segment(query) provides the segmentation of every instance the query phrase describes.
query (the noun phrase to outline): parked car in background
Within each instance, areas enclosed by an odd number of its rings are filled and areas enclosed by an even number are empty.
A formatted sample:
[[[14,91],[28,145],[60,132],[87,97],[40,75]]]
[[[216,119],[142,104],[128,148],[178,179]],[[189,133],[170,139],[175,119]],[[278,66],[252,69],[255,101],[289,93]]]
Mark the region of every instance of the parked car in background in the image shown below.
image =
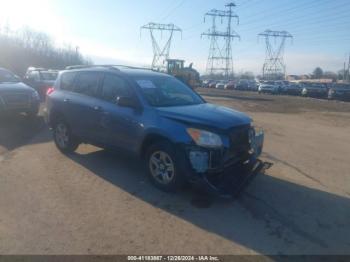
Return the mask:
[[[0,68],[0,114],[22,113],[26,113],[30,117],[36,116],[38,113],[40,100],[38,92],[32,88],[21,82],[21,80],[14,74],[10,71],[2,68]]]
[[[248,83],[248,89],[252,91],[258,91],[258,82],[255,80],[249,80]]]
[[[278,93],[282,94],[286,94],[287,93],[287,89],[289,84],[289,81],[281,80],[275,81],[275,84],[278,85]]]
[[[243,79],[242,79],[238,81],[236,88],[238,90],[249,90],[249,80]]]
[[[115,149],[141,157],[145,163],[145,168],[153,184],[164,191],[175,191],[188,182],[204,187],[211,192],[223,195],[226,189],[232,190],[233,184],[237,187],[265,166],[257,158],[262,152],[264,136],[263,131],[254,127],[251,118],[245,114],[228,108],[207,103],[193,90],[172,76],[154,71],[120,66],[91,66],[84,68],[68,70],[60,73],[53,90],[47,97],[47,122],[52,129],[55,144],[62,153],[69,153],[75,151],[80,143],[90,143],[101,147]]]
[[[56,80],[58,73],[58,71],[45,69],[43,68],[39,68],[29,67],[24,77],[24,82],[28,85],[35,89],[39,94],[41,100],[44,100],[47,90],[53,86]]]
[[[303,86],[302,93],[301,91],[302,96],[308,97],[327,98],[328,96],[328,88],[326,84],[320,83],[304,83]]]
[[[225,89],[231,90],[235,89],[236,83],[236,82],[232,80],[230,81],[229,82],[225,84]]]
[[[217,85],[218,81],[213,81],[209,83],[208,88],[216,88],[216,83]]]
[[[278,94],[280,90],[280,85],[274,81],[267,81],[260,84],[258,89],[258,93],[263,93]]]
[[[223,81],[219,81],[216,85],[216,89],[225,89],[225,86],[227,82]]]
[[[284,89],[284,93],[290,95],[301,95],[301,94],[303,87],[301,84],[297,83],[289,83]]]
[[[328,91],[328,99],[332,100],[333,99],[341,100],[346,101],[350,101],[350,84],[335,84],[331,86]]]
[[[214,80],[203,80],[202,83],[202,87],[205,88],[209,88],[210,83]]]

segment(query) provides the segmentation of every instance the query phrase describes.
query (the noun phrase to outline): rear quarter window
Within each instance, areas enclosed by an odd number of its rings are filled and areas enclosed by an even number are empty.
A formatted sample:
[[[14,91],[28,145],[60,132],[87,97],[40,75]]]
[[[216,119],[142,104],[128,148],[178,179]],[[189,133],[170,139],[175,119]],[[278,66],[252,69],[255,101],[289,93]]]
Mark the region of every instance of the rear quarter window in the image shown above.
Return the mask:
[[[75,82],[74,87],[74,92],[82,94],[89,96],[98,96],[99,86],[100,81],[101,77],[101,73],[95,72],[83,72],[78,74],[77,79]]]
[[[60,80],[60,89],[68,91],[73,91],[75,78],[76,78],[77,73],[71,72],[66,72],[68,73],[63,73]]]

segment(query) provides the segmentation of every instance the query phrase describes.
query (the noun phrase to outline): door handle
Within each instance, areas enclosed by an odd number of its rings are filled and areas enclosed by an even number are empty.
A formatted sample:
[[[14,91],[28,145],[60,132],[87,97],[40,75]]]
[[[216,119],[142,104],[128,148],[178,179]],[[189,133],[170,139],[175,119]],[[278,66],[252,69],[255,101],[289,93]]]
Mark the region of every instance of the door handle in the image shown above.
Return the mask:
[[[93,109],[96,111],[102,111],[102,107],[98,106],[94,106]]]
[[[65,103],[69,103],[70,101],[70,99],[66,98],[63,100]]]

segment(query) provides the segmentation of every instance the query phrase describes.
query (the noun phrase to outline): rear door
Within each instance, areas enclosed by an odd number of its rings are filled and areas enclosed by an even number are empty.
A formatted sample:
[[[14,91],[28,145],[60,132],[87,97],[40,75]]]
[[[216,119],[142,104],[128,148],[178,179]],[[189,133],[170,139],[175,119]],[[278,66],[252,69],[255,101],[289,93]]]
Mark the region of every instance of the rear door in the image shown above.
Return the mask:
[[[94,142],[97,140],[98,131],[98,126],[99,108],[96,106],[100,103],[99,96],[99,92],[101,81],[103,75],[101,72],[88,71],[84,72],[80,72],[76,75],[72,90],[65,93],[64,101],[67,113],[66,115],[75,134],[89,141]]]

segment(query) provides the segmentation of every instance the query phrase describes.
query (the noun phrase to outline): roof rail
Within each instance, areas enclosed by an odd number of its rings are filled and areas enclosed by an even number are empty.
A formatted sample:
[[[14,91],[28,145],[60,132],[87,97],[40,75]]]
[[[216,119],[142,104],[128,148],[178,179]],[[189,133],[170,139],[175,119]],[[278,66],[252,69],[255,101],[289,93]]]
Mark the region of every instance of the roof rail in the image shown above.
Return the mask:
[[[39,67],[35,67],[31,66],[32,67],[28,67],[27,70],[28,71],[46,71],[49,69]]]
[[[84,68],[97,67],[94,65],[75,65],[71,66],[68,66],[64,69],[67,70],[82,69]]]
[[[154,69],[147,67],[138,67],[134,66],[122,65],[111,65],[111,66],[116,68],[120,67],[120,68],[135,69],[148,70],[155,71]]]
[[[103,67],[116,70],[119,70],[119,68],[132,69],[139,69],[143,70],[158,71],[151,68],[145,67],[139,67],[124,65],[116,65],[110,64],[112,65],[80,65],[68,66],[64,69],[67,70],[82,69],[86,68]]]

